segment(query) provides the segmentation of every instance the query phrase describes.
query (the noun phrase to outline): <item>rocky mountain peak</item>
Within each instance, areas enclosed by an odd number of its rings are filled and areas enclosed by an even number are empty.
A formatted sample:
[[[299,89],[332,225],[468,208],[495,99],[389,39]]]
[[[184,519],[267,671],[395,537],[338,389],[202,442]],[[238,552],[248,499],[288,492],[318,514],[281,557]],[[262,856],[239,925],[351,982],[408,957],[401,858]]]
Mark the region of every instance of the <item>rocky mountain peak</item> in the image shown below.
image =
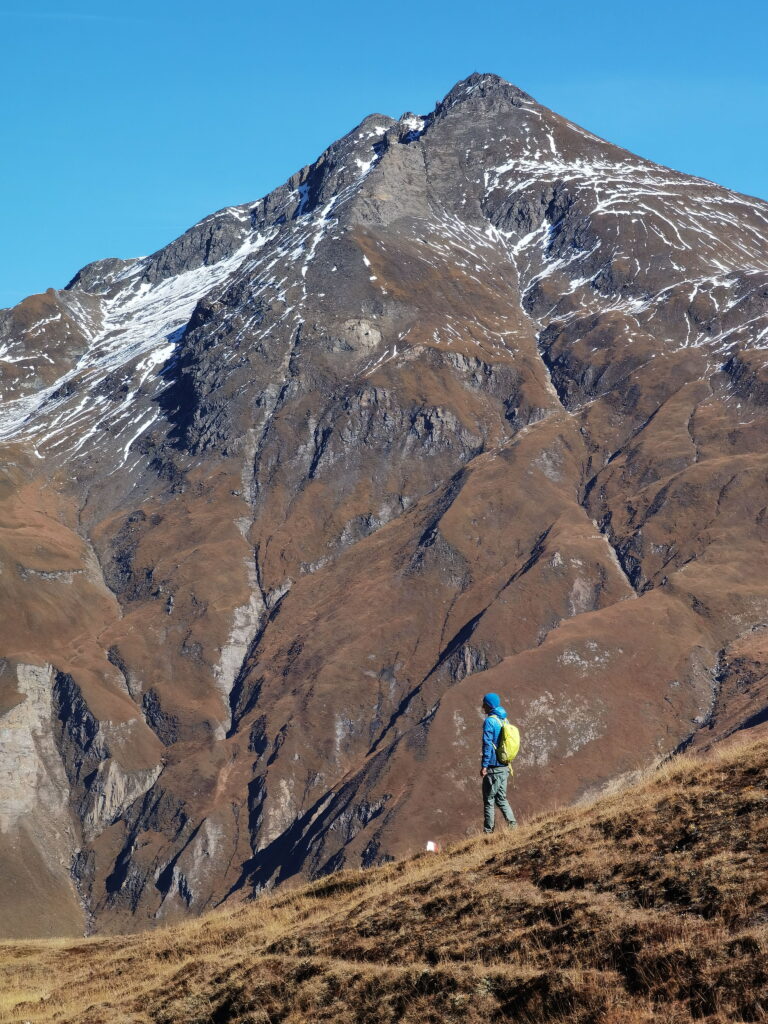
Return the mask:
[[[766,696],[768,595],[760,561],[766,520],[768,205],[643,160],[568,122],[496,76],[472,75],[428,115],[371,116],[264,198],[212,214],[148,258],[91,263],[63,290],[32,297],[0,315],[0,597],[5,614],[0,633],[0,776],[9,781],[2,815],[0,920],[15,921],[43,883],[59,929],[148,927],[300,875],[373,864],[475,828],[479,695],[497,691],[524,735],[514,808],[522,815],[574,799],[683,745],[704,744],[760,722]],[[445,783],[436,800],[432,780],[438,768]]]
[[[455,85],[437,105],[436,112],[443,113],[450,109],[466,103],[476,107],[480,106],[497,107],[503,102],[513,106],[535,103],[532,97],[516,86],[495,74],[475,72]]]

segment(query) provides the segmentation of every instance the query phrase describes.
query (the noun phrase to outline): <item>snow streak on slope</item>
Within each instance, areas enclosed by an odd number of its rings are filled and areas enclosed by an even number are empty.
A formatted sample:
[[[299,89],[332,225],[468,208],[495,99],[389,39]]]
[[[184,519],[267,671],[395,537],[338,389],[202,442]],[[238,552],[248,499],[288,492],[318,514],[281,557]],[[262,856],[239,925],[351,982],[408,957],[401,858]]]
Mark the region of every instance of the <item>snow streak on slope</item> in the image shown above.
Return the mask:
[[[93,404],[108,403],[106,396],[94,396],[92,388],[110,372],[134,362],[138,380],[120,410],[112,410],[113,415],[130,414],[130,400],[154,367],[161,365],[172,355],[180,330],[187,322],[197,302],[230,274],[251,254],[259,249],[267,239],[258,235],[229,258],[164,280],[154,286],[136,281],[145,268],[141,265],[132,267],[125,279],[125,287],[115,298],[102,300],[101,319],[95,329],[92,323],[84,322],[84,313],[76,292],[61,292],[58,297],[90,335],[90,346],[75,367],[49,387],[33,395],[8,403],[0,411],[0,439],[9,440],[23,434],[37,443],[51,442],[59,435],[76,430],[79,420],[91,412]],[[73,407],[70,397],[75,390],[80,400]]]
[[[308,199],[308,186],[299,186],[294,195],[298,203],[291,219],[280,216],[275,225],[251,236],[229,257],[148,284],[146,277],[152,258],[134,262],[113,280],[119,291],[112,298],[99,298],[101,309],[95,317],[77,289],[57,293],[57,299],[90,341],[78,364],[48,387],[0,406],[0,440],[25,440],[31,442],[36,455],[77,456],[97,448],[99,436],[112,443],[117,438],[123,466],[134,443],[161,414],[153,401],[166,385],[160,373],[172,360],[197,303],[217,289],[221,292],[247,277],[255,282],[251,295],[286,305],[276,320],[298,326],[302,321],[299,311],[307,297],[306,274],[321,240],[336,223],[334,213],[352,198],[380,158],[379,142],[386,128],[374,125],[373,130],[359,134],[354,142],[365,158],[351,160],[352,182],[336,192],[322,208],[304,212]],[[243,222],[250,219],[247,206],[221,211]],[[120,375],[120,400],[104,386],[107,378],[113,381]],[[256,325],[247,320],[232,339],[233,343]],[[223,313],[222,325],[230,314]],[[34,326],[27,334],[34,337]]]
[[[716,357],[726,357],[736,346],[763,347],[768,335],[768,315],[761,310],[749,321],[733,311],[763,289],[768,268],[768,204],[703,181],[617,151],[593,136],[584,136],[595,143],[590,152],[574,157],[573,136],[586,134],[566,121],[548,122],[541,110],[525,110],[525,119],[538,119],[534,131],[526,124],[517,150],[501,160],[497,145],[493,160],[475,179],[483,194],[483,206],[495,236],[504,240],[518,272],[524,308],[543,326],[614,312],[625,315],[627,333],[659,330],[653,320],[676,321],[674,336],[685,335],[681,346],[706,345]]]

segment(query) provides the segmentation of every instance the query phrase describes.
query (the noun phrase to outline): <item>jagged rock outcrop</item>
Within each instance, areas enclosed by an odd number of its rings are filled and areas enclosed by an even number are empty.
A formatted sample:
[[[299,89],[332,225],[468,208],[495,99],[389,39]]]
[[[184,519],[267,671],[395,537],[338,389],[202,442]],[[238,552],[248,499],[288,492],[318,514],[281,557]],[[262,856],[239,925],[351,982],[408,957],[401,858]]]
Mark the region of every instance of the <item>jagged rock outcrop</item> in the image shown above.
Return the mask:
[[[708,743],[764,721],[763,642],[768,603],[762,560],[767,519],[765,346],[768,335],[768,205],[643,160],[585,132],[494,75],[472,75],[424,117],[373,115],[264,200],[215,213],[152,257],[91,263],[64,290],[33,297],[0,316],[0,597],[2,604],[0,699],[0,773],[9,782],[0,817],[6,934],[21,934],[13,902],[44,863],[58,918],[24,894],[23,930],[121,930],[197,912],[289,877],[378,862],[476,828],[479,695],[500,691],[525,736],[514,803],[521,814],[574,799],[683,745]]]

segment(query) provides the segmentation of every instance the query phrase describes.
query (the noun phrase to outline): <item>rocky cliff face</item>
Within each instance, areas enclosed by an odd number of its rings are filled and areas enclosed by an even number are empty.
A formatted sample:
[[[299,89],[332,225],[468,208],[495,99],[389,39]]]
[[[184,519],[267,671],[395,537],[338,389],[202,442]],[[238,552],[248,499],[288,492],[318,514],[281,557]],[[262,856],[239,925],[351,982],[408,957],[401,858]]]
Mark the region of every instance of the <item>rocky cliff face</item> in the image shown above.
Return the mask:
[[[491,74],[462,81],[427,117],[373,115],[264,200],[218,212],[148,259],[92,263],[67,285],[0,313],[0,591],[4,615],[0,633],[0,832],[2,931],[8,935],[133,928],[195,912],[293,876],[374,863],[477,828],[479,696],[498,690],[525,737],[513,802],[522,814],[574,799],[687,743],[705,744],[764,719],[768,585],[765,574],[768,299],[768,205],[642,160],[585,132]]]

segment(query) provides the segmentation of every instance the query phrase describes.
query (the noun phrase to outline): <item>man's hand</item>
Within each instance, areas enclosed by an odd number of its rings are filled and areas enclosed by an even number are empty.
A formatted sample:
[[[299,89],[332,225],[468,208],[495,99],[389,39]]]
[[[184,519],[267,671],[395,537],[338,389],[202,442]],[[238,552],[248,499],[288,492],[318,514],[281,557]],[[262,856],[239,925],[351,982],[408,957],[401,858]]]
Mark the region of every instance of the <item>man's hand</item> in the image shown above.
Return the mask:
[[[481,770],[480,775],[481,773],[481,777],[485,777],[487,773],[487,768],[483,767]]]

